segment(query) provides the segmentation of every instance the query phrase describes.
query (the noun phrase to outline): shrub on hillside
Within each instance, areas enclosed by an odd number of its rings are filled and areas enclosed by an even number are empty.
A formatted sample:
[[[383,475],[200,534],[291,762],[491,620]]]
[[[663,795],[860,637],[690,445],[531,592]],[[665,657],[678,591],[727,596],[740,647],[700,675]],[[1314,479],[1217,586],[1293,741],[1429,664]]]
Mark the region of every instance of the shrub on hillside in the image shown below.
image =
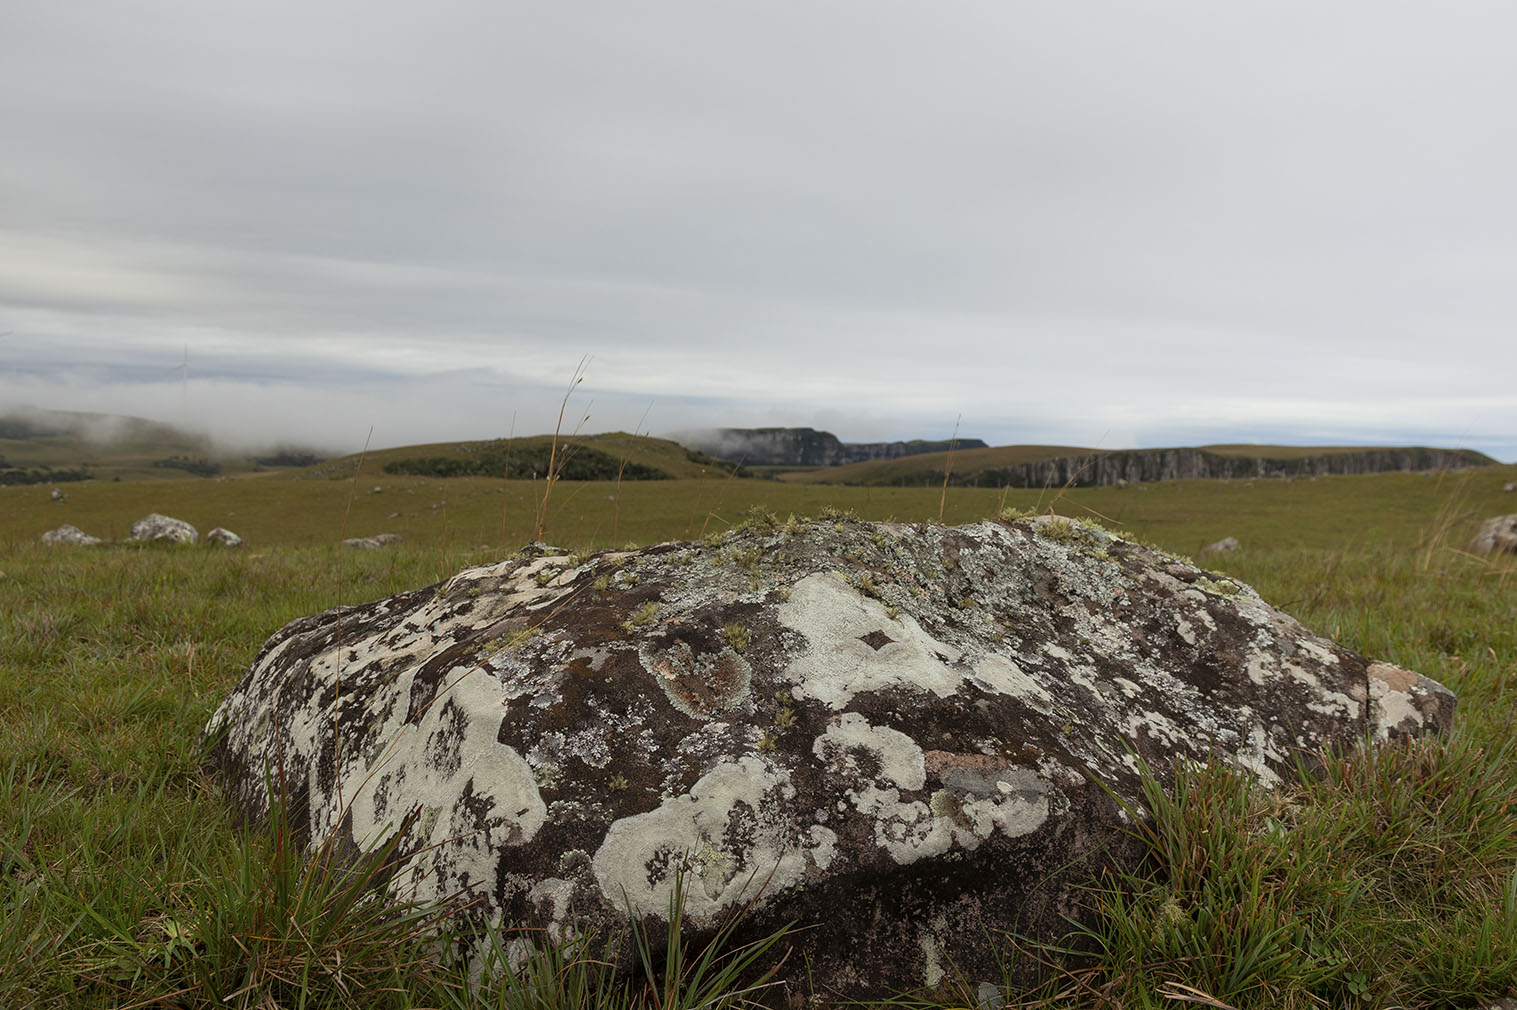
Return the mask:
[[[387,474],[441,477],[478,476],[502,477],[509,479],[529,479],[546,476],[550,466],[550,449],[546,447],[515,447],[511,448],[493,448],[471,458],[451,457],[410,457],[385,463],[384,470]],[[559,480],[657,480],[670,479],[664,471],[646,465],[621,460],[601,451],[582,446],[566,449],[560,447],[551,464],[558,469]]]
[[[221,473],[221,465],[208,459],[200,458],[192,458],[180,455],[174,455],[167,458],[153,461],[152,466],[156,468],[167,468],[183,470],[197,476],[207,477],[216,476]]]
[[[0,460],[0,486],[27,485],[83,481],[93,479],[94,474],[85,467],[70,469],[55,469],[48,467],[25,469],[18,467],[8,467]]]

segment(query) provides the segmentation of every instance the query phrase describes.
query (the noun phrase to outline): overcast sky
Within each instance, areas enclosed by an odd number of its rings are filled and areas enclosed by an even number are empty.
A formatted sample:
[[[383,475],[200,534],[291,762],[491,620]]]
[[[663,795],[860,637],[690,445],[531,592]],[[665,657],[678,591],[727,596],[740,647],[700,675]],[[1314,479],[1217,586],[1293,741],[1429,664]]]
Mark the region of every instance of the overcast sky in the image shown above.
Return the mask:
[[[1233,441],[1458,445],[1517,460],[1517,6],[1506,2],[917,2],[676,2],[8,0],[0,19],[0,404],[130,413],[240,436],[358,447],[372,426],[374,445],[548,431],[577,362],[591,356],[569,415],[590,430],[808,424],[859,441],[962,436],[1117,448]]]

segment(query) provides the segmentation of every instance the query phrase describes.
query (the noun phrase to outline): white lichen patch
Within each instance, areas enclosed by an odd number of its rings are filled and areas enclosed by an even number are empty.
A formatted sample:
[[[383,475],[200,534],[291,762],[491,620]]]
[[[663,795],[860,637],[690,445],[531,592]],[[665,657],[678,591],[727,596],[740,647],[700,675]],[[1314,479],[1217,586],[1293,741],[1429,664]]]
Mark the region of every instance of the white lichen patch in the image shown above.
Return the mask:
[[[1024,671],[1012,659],[992,652],[973,665],[970,680],[983,690],[993,693],[1022,699],[1039,711],[1048,712],[1053,703],[1053,698],[1045,687],[1036,678]]]
[[[1252,772],[1268,789],[1280,785],[1281,778],[1270,763],[1283,764],[1289,755],[1274,743],[1263,725],[1255,722],[1250,728],[1246,742],[1233,755],[1234,764]]]
[[[1177,631],[1182,640],[1191,646],[1195,646],[1198,640],[1193,625],[1183,616],[1177,614],[1176,619]]]
[[[499,719],[495,688],[490,678],[477,673],[452,683],[443,699],[432,705],[420,720],[397,728],[396,736],[374,765],[354,762],[344,770],[342,795],[351,807],[351,841],[363,849],[383,843],[399,826],[400,819],[419,806],[437,813],[420,821],[413,830],[416,843],[436,847],[430,860],[415,867],[418,899],[443,900],[467,882],[476,884],[493,879],[501,847],[529,842],[547,820],[547,809],[534,780],[533,769],[516,750],[495,740]],[[487,796],[489,811],[481,818],[469,800]],[[381,774],[388,767],[407,769],[400,783]],[[384,782],[383,804],[376,803],[376,789]],[[449,755],[444,761],[436,758],[442,751]]]
[[[860,692],[890,689],[926,692],[945,698],[961,689],[964,676],[950,665],[961,657],[963,652],[930,636],[908,613],[891,618],[881,602],[864,596],[834,573],[812,574],[796,582],[789,599],[779,605],[775,613],[782,626],[800,632],[813,645],[795,656],[780,676],[797,699],[814,699],[840,711]]]
[[[1030,770],[1007,768],[995,775],[973,774],[958,767],[942,774],[946,788],[937,791],[926,801],[903,798],[903,793],[919,792],[927,783],[926,755],[907,735],[888,727],[873,726],[859,713],[847,712],[813,742],[812,751],[834,780],[840,782],[849,806],[872,821],[875,844],[899,864],[909,864],[947,852],[953,845],[971,851],[997,831],[1011,838],[1036,830],[1047,819],[1049,784]]]
[[[811,828],[802,836],[792,837],[783,804],[795,794],[787,773],[749,755],[737,761],[720,764],[696,782],[687,793],[666,799],[657,809],[612,822],[592,860],[593,874],[607,902],[638,915],[667,915],[677,876],[682,873],[693,879],[686,891],[686,916],[703,923],[763,892],[765,901],[802,880],[808,870],[832,861],[837,837],[829,830]]]
[[[847,779],[860,779],[874,785],[886,785],[910,791],[920,790],[925,785],[926,773],[924,752],[908,735],[889,727],[871,725],[862,714],[846,711],[813,741],[812,751],[832,775]]]
[[[1424,717],[1416,702],[1415,693],[1423,682],[1422,676],[1389,664],[1375,663],[1367,668],[1367,679],[1369,699],[1369,720],[1376,739],[1384,740],[1394,731],[1415,731],[1424,725]]]

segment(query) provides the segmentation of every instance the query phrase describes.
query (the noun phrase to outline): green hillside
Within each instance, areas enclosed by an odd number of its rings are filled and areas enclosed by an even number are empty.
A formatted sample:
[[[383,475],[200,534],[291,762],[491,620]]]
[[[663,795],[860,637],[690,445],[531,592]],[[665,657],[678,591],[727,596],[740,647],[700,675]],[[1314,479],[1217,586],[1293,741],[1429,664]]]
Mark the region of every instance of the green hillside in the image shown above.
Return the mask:
[[[435,443],[371,450],[334,459],[311,469],[313,474],[335,477],[352,475],[362,459],[364,471],[391,475],[505,477],[507,463],[512,467],[509,477],[520,479],[545,476],[550,453],[565,479],[616,480],[679,479],[731,474],[735,465],[687,449],[672,441],[620,432],[557,438],[548,434],[517,438]]]

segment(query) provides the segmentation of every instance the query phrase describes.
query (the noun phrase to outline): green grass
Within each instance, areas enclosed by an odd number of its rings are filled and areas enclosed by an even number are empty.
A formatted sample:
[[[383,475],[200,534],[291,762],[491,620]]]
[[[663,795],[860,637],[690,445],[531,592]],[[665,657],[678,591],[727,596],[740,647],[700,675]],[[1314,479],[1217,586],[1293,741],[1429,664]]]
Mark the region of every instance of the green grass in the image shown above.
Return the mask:
[[[270,633],[294,617],[427,584],[521,544],[536,518],[533,483],[370,477],[355,481],[279,475],[232,481],[99,482],[72,486],[68,503],[51,503],[44,488],[0,488],[0,815],[0,1005],[8,1007],[241,1006],[664,1006],[663,990],[611,987],[588,950],[547,950],[526,973],[470,996],[455,966],[428,960],[415,932],[430,910],[398,911],[366,899],[364,870],[291,851],[277,830],[244,832],[199,769],[198,730]],[[1306,784],[1271,796],[1220,770],[1197,770],[1168,795],[1150,795],[1149,861],[1132,872],[1092,882],[1088,898],[1102,913],[1068,956],[1006,938],[1007,962],[1048,960],[1046,986],[1009,993],[1029,1005],[1170,1007],[1191,988],[1232,1006],[1461,1007],[1517,992],[1517,765],[1508,746],[1517,699],[1517,566],[1461,553],[1479,518],[1517,509],[1499,487],[1515,478],[1511,467],[1441,478],[1407,475],[1252,483],[1191,482],[1068,492],[1056,504],[1064,515],[1098,514],[1165,548],[1187,555],[1228,534],[1244,549],[1206,561],[1353,649],[1432,675],[1461,695],[1453,738],[1333,759]],[[695,536],[739,522],[754,504],[775,516],[850,507],[866,518],[928,519],[938,513],[937,489],[821,488],[727,479],[559,485],[550,508],[549,538],[575,549]],[[110,537],[150,510],[234,529],[250,539],[249,549],[45,548],[35,536],[64,521]],[[947,519],[957,522],[1039,505],[1039,493],[949,489]],[[692,1008],[737,977],[709,966],[671,1001]],[[393,530],[408,536],[401,548],[362,553],[333,546],[347,535]],[[966,995],[948,989],[934,997],[963,1005]]]

